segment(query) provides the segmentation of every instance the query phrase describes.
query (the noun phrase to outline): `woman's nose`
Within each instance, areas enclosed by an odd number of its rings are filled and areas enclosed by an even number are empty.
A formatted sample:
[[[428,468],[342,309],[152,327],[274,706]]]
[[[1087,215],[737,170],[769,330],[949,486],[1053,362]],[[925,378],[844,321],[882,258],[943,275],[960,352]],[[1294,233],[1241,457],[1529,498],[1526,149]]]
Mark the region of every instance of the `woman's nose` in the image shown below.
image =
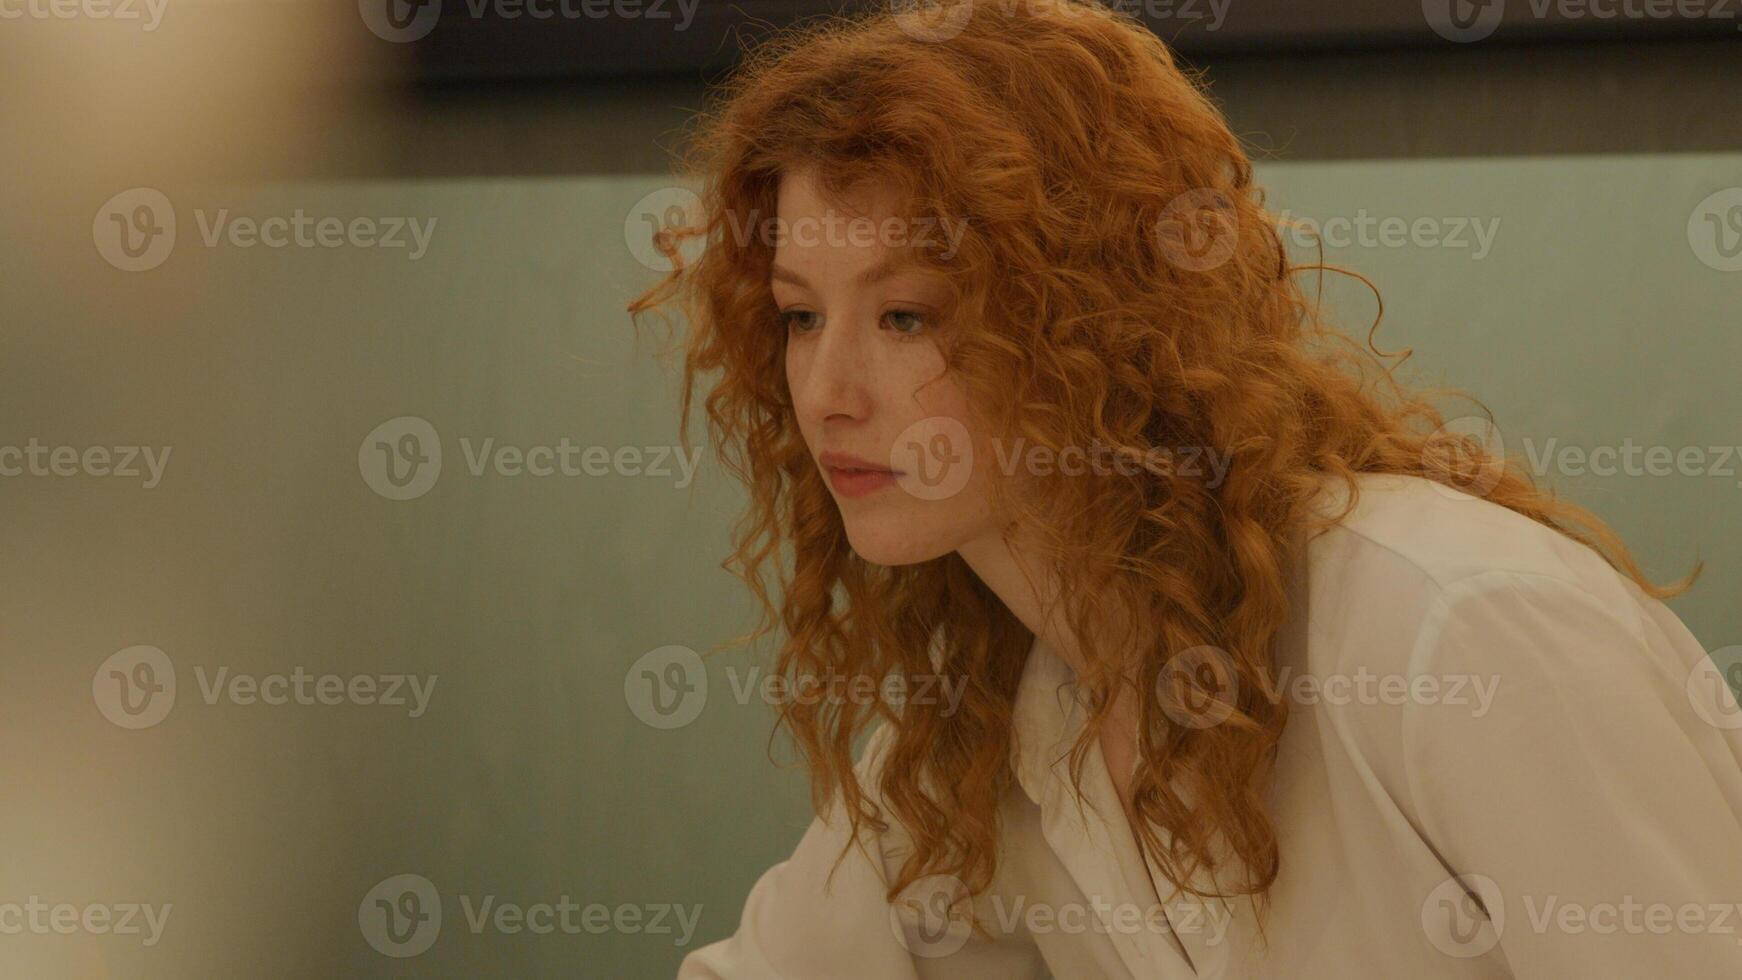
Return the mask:
[[[842,416],[856,419],[864,417],[869,407],[867,383],[869,370],[863,325],[855,321],[833,318],[828,320],[813,339],[804,381],[805,395],[810,411],[818,422]]]

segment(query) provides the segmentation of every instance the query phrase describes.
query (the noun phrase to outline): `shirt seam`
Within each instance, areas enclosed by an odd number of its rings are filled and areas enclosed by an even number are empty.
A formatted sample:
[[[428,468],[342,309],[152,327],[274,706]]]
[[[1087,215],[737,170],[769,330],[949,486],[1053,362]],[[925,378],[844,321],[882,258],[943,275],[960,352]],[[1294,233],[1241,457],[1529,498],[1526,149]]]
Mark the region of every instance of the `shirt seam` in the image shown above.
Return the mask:
[[[1406,663],[1408,675],[1414,677],[1435,658],[1443,648],[1441,641],[1445,628],[1458,604],[1486,594],[1502,582],[1532,579],[1571,587],[1581,603],[1640,645],[1649,645],[1643,636],[1603,606],[1579,583],[1559,576],[1508,569],[1490,569],[1461,577],[1431,596],[1431,602]],[[1433,836],[1423,841],[1451,873],[1461,873],[1448,864],[1436,843],[1444,838],[1443,829],[1437,826],[1434,815],[1423,808],[1418,769],[1410,764],[1410,749],[1419,713],[1413,703],[1405,703],[1399,725],[1401,748],[1399,759],[1403,772],[1405,792],[1412,812],[1423,830]],[[1493,580],[1495,585],[1479,589],[1474,584],[1479,580]]]

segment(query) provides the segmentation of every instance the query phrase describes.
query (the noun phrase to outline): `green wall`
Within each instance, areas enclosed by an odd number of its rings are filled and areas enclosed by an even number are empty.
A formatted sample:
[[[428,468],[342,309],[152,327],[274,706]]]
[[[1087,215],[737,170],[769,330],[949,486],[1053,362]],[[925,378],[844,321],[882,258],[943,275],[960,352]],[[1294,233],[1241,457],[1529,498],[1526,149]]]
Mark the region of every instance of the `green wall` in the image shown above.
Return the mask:
[[[637,658],[671,644],[704,651],[751,624],[751,601],[720,566],[742,495],[706,456],[696,476],[472,474],[468,456],[480,446],[675,447],[676,385],[621,310],[653,274],[632,255],[623,232],[636,204],[668,177],[611,177],[164,186],[179,221],[175,247],[160,267],[124,273],[100,257],[91,218],[116,187],[40,199],[0,191],[0,216],[27,232],[0,243],[0,445],[171,447],[160,481],[86,474],[0,477],[1,732],[7,745],[0,819],[13,843],[0,867],[0,902],[171,903],[160,942],[113,935],[0,936],[0,971],[9,976],[670,976],[685,951],[729,933],[754,877],[789,852],[810,817],[803,774],[768,763],[769,705],[736,695],[767,648],[710,659],[699,714],[678,728],[653,725]],[[1496,412],[1510,451],[1532,445],[1742,446],[1742,399],[1731,377],[1742,362],[1742,273],[1711,268],[1689,242],[1689,217],[1707,195],[1742,184],[1742,155],[1263,163],[1271,207],[1317,218],[1438,219],[1439,245],[1349,245],[1326,255],[1377,280],[1386,300],[1379,347],[1411,346],[1420,378],[1469,388]],[[1706,557],[1706,576],[1673,606],[1710,649],[1742,642],[1735,598],[1742,586],[1742,460],[1725,475],[1581,475],[1552,467],[1543,478],[1612,522],[1659,581]],[[433,218],[427,251],[349,246],[277,249],[202,242],[200,216],[288,216]],[[415,675],[429,693],[425,706],[207,702],[204,689],[220,668],[230,675]],[[439,937],[422,955],[390,959],[367,942],[358,906],[385,879],[410,872],[430,881],[443,904]],[[440,436],[441,477],[415,499],[390,500],[365,480],[366,435],[401,416],[424,418]],[[177,675],[173,708],[151,727],[125,729],[103,714],[105,660],[139,644],[161,649]],[[465,905],[601,902],[641,927],[575,934],[472,930]],[[1325,286],[1350,334],[1365,338],[1374,302],[1358,283],[1332,276]],[[1456,217],[1493,229],[1484,255],[1468,225],[1457,248]],[[686,945],[667,905],[700,917]]]

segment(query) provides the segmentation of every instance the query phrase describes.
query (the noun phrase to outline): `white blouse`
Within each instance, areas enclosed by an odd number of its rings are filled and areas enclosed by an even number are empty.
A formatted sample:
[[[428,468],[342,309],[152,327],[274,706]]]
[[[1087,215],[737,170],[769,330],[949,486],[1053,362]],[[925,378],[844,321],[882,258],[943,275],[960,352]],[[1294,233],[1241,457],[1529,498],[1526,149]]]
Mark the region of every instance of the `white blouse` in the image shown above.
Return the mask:
[[[1041,642],[1031,649],[1016,698],[1013,788],[1000,813],[1004,835],[996,879],[974,906],[991,940],[940,919],[942,878],[923,883],[892,907],[884,893],[905,846],[898,821],[879,837],[867,827],[825,887],[825,878],[849,838],[838,794],[827,819],[814,819],[790,858],[765,871],[748,894],[736,934],[692,951],[680,964],[678,980],[775,978],[877,980],[1047,978],[1532,978],[1742,978],[1742,711],[1699,642],[1669,610],[1580,544],[1500,506],[1416,477],[1363,474],[1357,510],[1311,543],[1292,593],[1303,601],[1274,646],[1290,712],[1267,797],[1282,855],[1261,947],[1251,900],[1158,899],[1165,876],[1139,852],[1095,739],[1083,765],[1082,807],[1070,786],[1068,752],[1086,714],[1071,668]],[[874,732],[855,770],[873,801],[886,726]],[[1341,482],[1329,480],[1324,502],[1341,501]]]

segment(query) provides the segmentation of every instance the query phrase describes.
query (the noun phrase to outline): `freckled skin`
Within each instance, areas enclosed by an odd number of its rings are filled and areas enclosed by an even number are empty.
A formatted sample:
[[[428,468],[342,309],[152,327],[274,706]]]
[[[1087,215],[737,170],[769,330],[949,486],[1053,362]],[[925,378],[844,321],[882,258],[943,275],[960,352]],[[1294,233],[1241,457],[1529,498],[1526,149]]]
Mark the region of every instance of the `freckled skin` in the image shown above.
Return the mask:
[[[841,223],[863,215],[878,225],[893,215],[888,194],[877,188],[858,188],[843,201],[826,198],[809,170],[794,170],[781,181],[777,209],[782,226],[796,229],[777,244],[771,285],[775,303],[789,322],[785,367],[800,430],[813,457],[826,450],[849,453],[890,467],[898,437],[924,419],[942,417],[960,421],[977,443],[970,477],[961,491],[941,499],[925,499],[895,485],[855,499],[833,492],[853,551],[871,563],[892,566],[926,561],[957,550],[973,541],[997,540],[1000,524],[994,518],[986,490],[993,473],[990,450],[979,452],[980,438],[965,395],[951,377],[940,377],[945,362],[937,341],[939,322],[926,311],[941,309],[949,287],[935,272],[903,269],[872,282],[862,278],[897,253],[886,242],[824,232],[826,219]],[[795,233],[808,224],[811,235]]]

